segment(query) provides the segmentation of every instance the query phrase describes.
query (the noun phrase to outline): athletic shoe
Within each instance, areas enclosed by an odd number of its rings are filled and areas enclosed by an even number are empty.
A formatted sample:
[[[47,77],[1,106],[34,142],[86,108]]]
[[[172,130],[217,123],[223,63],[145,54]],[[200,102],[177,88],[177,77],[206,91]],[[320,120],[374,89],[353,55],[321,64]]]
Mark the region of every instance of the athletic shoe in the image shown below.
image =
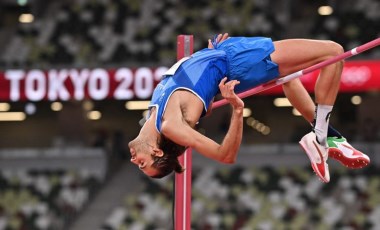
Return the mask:
[[[316,136],[314,132],[309,132],[311,133],[306,134],[299,142],[302,147],[308,156],[311,163],[311,165],[314,171],[317,175],[323,182],[327,183],[330,181],[330,177],[328,165],[326,162],[328,158],[328,156],[327,147],[320,145],[316,140]]]
[[[349,168],[353,169],[362,168],[366,166],[370,163],[370,158],[365,154],[360,151],[357,150],[350,145],[344,137],[339,138],[335,137],[328,137],[327,140],[328,145],[329,149],[328,148],[329,157],[330,157],[338,161],[343,165]]]

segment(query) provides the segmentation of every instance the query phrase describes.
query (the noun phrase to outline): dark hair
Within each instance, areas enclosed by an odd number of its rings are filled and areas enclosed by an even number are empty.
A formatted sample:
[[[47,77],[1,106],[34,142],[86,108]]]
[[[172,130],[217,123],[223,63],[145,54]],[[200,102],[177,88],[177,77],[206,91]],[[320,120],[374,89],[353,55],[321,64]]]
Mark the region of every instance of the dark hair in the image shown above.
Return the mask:
[[[153,167],[154,167],[160,172],[156,175],[152,176],[154,178],[161,178],[168,175],[169,174],[173,171],[177,173],[181,173],[185,170],[178,160],[178,157],[182,155],[187,148],[187,147],[182,146],[175,143],[161,134],[159,143],[158,144],[159,148],[163,151],[164,155],[161,157],[153,156],[154,164],[153,162]]]

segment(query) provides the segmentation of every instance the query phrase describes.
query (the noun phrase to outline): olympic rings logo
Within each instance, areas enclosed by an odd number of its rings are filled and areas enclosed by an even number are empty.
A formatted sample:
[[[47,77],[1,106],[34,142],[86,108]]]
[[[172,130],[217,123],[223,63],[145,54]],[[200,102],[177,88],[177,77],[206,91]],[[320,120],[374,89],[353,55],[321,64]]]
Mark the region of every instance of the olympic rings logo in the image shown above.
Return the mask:
[[[371,77],[371,70],[369,67],[365,66],[360,66],[358,67],[345,67],[343,70],[341,78],[341,82],[346,85],[351,86],[360,86],[366,84]]]

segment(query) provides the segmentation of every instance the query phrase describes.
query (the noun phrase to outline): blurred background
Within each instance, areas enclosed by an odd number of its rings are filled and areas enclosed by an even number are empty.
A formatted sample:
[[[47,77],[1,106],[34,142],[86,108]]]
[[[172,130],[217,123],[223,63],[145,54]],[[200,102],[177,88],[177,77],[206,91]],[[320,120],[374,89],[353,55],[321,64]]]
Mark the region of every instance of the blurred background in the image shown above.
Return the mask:
[[[84,230],[125,230],[172,229],[173,175],[158,181],[147,178],[129,162],[130,155],[127,143],[138,134],[149,98],[162,73],[176,61],[176,39],[179,34],[194,34],[194,49],[199,50],[207,46],[207,40],[215,34],[227,32],[232,36],[267,36],[275,40],[291,38],[329,39],[338,42],[347,50],[378,38],[380,33],[380,2],[376,0],[315,0],[244,0],[207,1],[153,0],[0,0],[0,230],[59,230],[63,229]],[[312,171],[308,159],[297,143],[311,127],[292,109],[279,88],[246,99],[244,138],[236,165],[220,165],[194,153],[192,219],[192,228],[201,230],[224,229],[380,229],[380,180],[379,176],[380,126],[380,48],[374,48],[346,61],[340,93],[330,121],[353,145],[371,157],[371,164],[364,169],[348,170],[330,159],[331,182],[327,185],[320,182]],[[229,125],[229,107],[216,109],[210,117],[201,120],[197,130],[217,141],[221,141]],[[303,82],[313,96],[313,85],[318,72],[301,78]]]

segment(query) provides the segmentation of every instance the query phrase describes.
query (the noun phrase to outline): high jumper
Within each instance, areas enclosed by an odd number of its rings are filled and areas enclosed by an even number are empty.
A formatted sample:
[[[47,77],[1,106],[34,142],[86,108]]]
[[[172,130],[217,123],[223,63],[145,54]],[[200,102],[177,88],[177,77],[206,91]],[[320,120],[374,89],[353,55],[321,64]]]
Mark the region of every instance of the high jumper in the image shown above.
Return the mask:
[[[174,171],[179,173],[184,170],[178,161],[178,157],[189,147],[194,148],[200,153],[207,157],[223,163],[234,163],[241,143],[243,126],[243,113],[244,103],[237,94],[262,85],[277,81],[302,69],[306,69],[324,62],[336,56],[344,54],[343,48],[337,43],[330,41],[303,39],[293,39],[273,41],[269,38],[259,37],[228,37],[228,34],[219,34],[213,41],[209,40],[208,48],[200,50],[189,57],[181,59],[166,72],[154,91],[147,120],[142,127],[138,136],[129,143],[131,155],[131,162],[139,166],[142,171],[149,176],[159,178],[167,175]],[[300,143],[310,159],[313,169],[322,181],[329,182],[330,178],[327,161],[329,153],[336,159],[346,166],[352,168],[360,168],[368,164],[370,160],[368,156],[352,147],[340,133],[329,125],[329,118],[338,93],[341,73],[344,65],[343,59],[320,67],[321,71],[315,86],[315,101],[313,101],[297,77],[282,83],[284,92],[292,104],[312,126],[312,130],[301,139]],[[219,92],[232,107],[232,112],[230,126],[223,140],[220,144],[194,130],[195,126],[199,119],[211,111],[213,99]],[[344,151],[343,147],[351,150]]]

